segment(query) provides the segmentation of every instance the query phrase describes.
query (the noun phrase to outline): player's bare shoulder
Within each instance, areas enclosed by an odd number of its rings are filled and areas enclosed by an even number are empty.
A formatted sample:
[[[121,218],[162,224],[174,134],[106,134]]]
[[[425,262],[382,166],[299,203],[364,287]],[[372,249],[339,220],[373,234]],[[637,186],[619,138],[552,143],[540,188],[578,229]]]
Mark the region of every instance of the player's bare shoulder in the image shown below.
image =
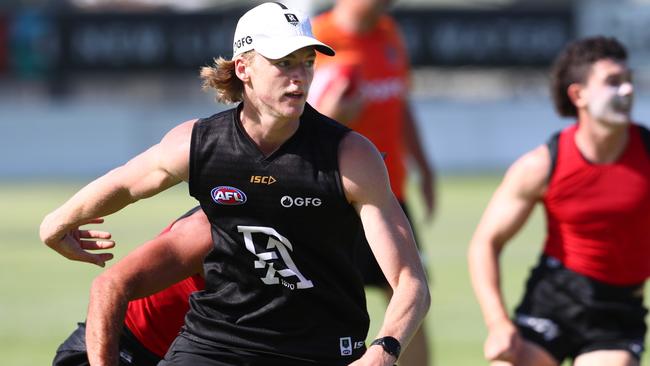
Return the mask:
[[[169,173],[181,180],[187,181],[189,172],[189,155],[191,144],[192,131],[194,126],[198,119],[192,119],[179,124],[166,133],[160,142],[154,147],[159,158],[161,167]]]
[[[192,213],[174,222],[170,230],[172,231],[181,230],[189,230],[201,230],[209,232],[210,224],[203,210],[197,207]]]
[[[167,132],[163,138],[163,141],[178,141],[179,139],[183,140],[188,139],[191,137],[192,130],[195,124],[199,119],[191,119],[180,123]]]
[[[367,138],[356,132],[349,132],[342,140],[339,147],[339,168],[343,185],[347,196],[350,201],[355,201],[355,197],[371,193],[372,189],[380,189],[388,180],[388,174],[384,163],[380,153],[374,145]]]
[[[349,131],[341,141],[339,149],[339,156],[349,158],[355,157],[360,158],[369,158],[377,156],[380,156],[379,152],[372,142],[362,135],[354,131]]]
[[[549,173],[551,165],[551,159],[549,150],[547,145],[543,144],[532,150],[526,153],[516,160],[510,167],[505,175],[504,182],[515,187],[521,193],[527,196],[533,196],[539,198],[542,196],[547,186]]]

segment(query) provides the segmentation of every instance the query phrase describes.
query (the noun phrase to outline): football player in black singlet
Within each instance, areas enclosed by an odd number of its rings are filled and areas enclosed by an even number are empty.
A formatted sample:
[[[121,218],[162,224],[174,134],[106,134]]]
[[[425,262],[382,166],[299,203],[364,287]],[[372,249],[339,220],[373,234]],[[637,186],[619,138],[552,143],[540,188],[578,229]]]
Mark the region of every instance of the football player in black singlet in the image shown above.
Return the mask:
[[[235,31],[232,60],[218,59],[213,67],[204,68],[201,73],[206,86],[216,89],[219,102],[240,103],[234,108],[210,117],[184,122],[167,133],[160,143],[91,183],[43,220],[40,233],[42,241],[68,258],[96,263],[103,260],[87,250],[77,228],[92,218],[108,215],[142,198],[150,197],[184,180],[189,183],[190,194],[197,199],[210,222],[214,246],[203,262],[207,288],[190,297],[190,308],[183,329],[160,365],[392,365],[422,321],[431,301],[409,223],[390,189],[386,168],[378,151],[367,139],[321,114],[305,103],[317,52],[333,56],[334,50],[312,37],[309,19],[279,3],[264,3],[242,15]],[[394,293],[390,301],[377,339],[366,348],[365,341],[369,323],[361,276],[353,261],[361,227]],[[87,337],[89,357],[93,365],[116,365],[117,343],[105,324],[115,310],[98,302],[88,313]],[[183,251],[177,252],[178,264],[164,269],[164,276],[134,274],[121,280],[142,288],[165,288],[177,272],[177,280],[187,277]],[[90,297],[102,297],[101,293],[93,292]]]

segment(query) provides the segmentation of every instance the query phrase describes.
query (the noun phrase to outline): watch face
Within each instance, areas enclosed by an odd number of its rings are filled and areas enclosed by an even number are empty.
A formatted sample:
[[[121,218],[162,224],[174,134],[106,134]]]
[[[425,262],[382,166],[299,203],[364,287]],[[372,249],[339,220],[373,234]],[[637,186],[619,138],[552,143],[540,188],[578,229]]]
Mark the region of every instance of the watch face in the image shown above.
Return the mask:
[[[401,350],[401,346],[398,340],[392,337],[384,337],[377,339],[370,344],[373,345],[381,345],[385,352],[397,358],[398,358]]]

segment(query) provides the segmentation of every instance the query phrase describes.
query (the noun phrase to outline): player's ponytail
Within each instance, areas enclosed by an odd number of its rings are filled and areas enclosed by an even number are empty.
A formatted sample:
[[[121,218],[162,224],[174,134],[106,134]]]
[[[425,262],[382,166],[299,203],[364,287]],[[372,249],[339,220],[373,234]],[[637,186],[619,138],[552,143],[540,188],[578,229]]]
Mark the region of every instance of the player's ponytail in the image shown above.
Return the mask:
[[[200,71],[200,76],[203,81],[203,90],[214,89],[216,92],[216,100],[221,103],[228,104],[236,103],[243,100],[243,92],[244,88],[243,83],[237,76],[235,72],[235,62],[231,60],[227,60],[221,57],[214,59],[214,65],[202,67]],[[244,57],[251,57],[245,54]]]

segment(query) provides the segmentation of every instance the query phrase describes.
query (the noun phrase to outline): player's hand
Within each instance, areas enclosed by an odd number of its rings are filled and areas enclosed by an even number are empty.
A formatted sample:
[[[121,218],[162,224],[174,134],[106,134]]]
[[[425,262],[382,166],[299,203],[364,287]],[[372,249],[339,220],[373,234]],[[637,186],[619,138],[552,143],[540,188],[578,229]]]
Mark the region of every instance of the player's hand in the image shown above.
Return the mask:
[[[488,336],[484,345],[484,355],[487,360],[492,361],[500,360],[516,364],[517,355],[522,344],[522,340],[515,325],[510,320],[506,319],[492,325],[488,328]]]
[[[113,254],[109,253],[93,253],[89,251],[109,249],[115,247],[115,242],[110,240],[111,236],[110,232],[95,230],[83,230],[78,227],[76,227],[71,230],[67,231],[63,235],[59,234],[59,239],[43,240],[47,245],[63,256],[71,260],[91,263],[103,267],[105,266],[105,262],[113,258]],[[83,223],[81,225],[92,224],[100,224],[105,221],[100,218],[96,218]]]
[[[394,356],[392,356],[385,352],[381,346],[370,346],[366,351],[363,356],[359,359],[350,364],[350,366],[392,366],[395,364],[396,360]]]

